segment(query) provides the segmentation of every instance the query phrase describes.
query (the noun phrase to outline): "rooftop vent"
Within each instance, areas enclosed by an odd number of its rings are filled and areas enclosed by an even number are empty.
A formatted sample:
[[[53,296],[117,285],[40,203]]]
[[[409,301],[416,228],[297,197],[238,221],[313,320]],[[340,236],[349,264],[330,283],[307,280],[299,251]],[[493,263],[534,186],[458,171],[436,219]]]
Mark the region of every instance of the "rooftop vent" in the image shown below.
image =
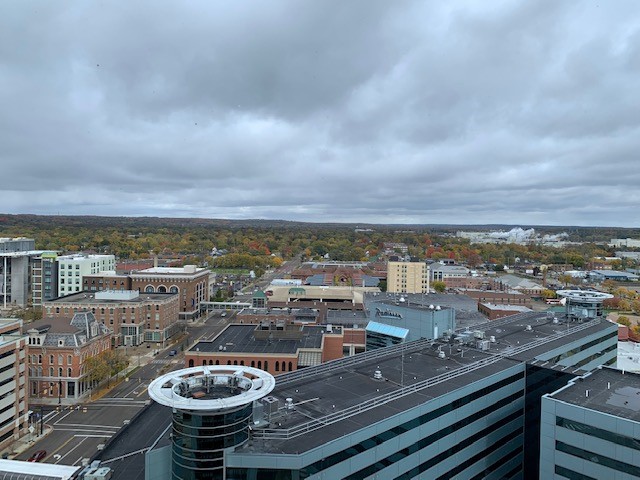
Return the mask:
[[[288,410],[293,410],[294,408],[293,400],[291,397],[287,397],[285,400],[285,408]]]
[[[376,370],[375,372],[374,370],[374,374],[373,376],[374,380],[382,381],[383,379],[382,373],[380,370]]]
[[[527,331],[532,331],[532,327],[531,325],[527,325],[525,329]]]

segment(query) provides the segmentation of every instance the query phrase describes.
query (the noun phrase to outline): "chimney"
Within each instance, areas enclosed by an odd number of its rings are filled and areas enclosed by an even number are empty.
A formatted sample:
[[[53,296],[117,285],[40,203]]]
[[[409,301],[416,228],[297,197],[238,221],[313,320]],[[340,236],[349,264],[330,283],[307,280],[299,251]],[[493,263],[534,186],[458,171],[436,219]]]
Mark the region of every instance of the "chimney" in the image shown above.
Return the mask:
[[[158,266],[158,258],[156,254],[154,257],[154,268],[157,268]]]

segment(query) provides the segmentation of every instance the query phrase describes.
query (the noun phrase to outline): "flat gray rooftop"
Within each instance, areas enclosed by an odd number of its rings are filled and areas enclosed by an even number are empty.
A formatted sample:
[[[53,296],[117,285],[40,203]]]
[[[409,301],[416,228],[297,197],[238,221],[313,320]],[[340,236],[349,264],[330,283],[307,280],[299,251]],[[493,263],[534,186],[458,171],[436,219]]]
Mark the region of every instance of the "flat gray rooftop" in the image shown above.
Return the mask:
[[[571,385],[555,392],[549,396],[555,399],[601,412],[640,422],[640,374],[625,372],[609,367],[602,367],[583,377],[576,378]]]
[[[259,340],[254,337],[254,332],[260,325],[250,324],[230,324],[215,338],[211,341],[201,341],[194,345],[189,351],[209,352],[214,353],[220,352],[220,347],[226,347],[226,352],[254,354],[261,353],[275,354],[280,353],[295,354],[298,349],[319,349],[322,345],[322,340],[325,330],[323,326],[305,325],[302,329],[302,335],[300,339],[288,339],[276,338],[277,334],[275,331],[272,338],[267,340]]]
[[[64,296],[45,302],[45,304],[68,303],[72,303],[80,305],[109,304],[139,304],[150,301],[161,301],[179,294],[167,293],[151,293],[141,292],[139,296],[133,299],[95,299],[95,292],[84,291]]]
[[[556,323],[544,313],[531,312],[485,323],[475,327],[484,334],[486,351],[479,348],[473,331],[460,330],[448,340],[429,341],[424,339],[376,350],[281,375],[276,380],[276,387],[271,393],[283,407],[286,398],[292,398],[295,406],[293,410],[282,409],[272,415],[270,424],[265,430],[255,429],[253,441],[240,450],[267,452],[293,453],[307,450],[442,395],[518,364],[534,360],[537,355],[595,332],[611,328],[611,323],[604,321],[594,321],[583,323]],[[383,379],[374,379],[375,370],[381,371]],[[495,336],[495,342],[490,341],[490,336]]]
[[[321,419],[382,396],[389,395],[392,399],[369,410],[346,417],[326,427],[291,438],[261,438],[255,434],[252,442],[241,448],[238,452],[248,451],[290,453],[302,452],[428,401],[519,363],[509,359],[493,357],[477,350],[458,351],[448,346],[444,348],[447,358],[443,359],[438,356],[439,345],[419,340],[405,345],[404,354],[401,349],[392,349],[391,354],[356,362],[343,368],[314,374],[312,367],[294,372],[298,376],[287,374],[276,378],[276,386],[270,395],[278,399],[282,407],[287,397],[292,399],[296,409],[289,411],[282,410],[272,416],[270,428],[276,431],[296,428],[313,419]],[[471,366],[482,360],[490,362],[462,375],[452,375],[447,380],[403,396],[394,395],[400,388],[418,384],[439,375],[445,375],[457,369]],[[376,369],[382,373],[383,380],[373,379]],[[288,376],[299,379],[290,382],[286,380]],[[367,358],[366,353],[357,356]]]

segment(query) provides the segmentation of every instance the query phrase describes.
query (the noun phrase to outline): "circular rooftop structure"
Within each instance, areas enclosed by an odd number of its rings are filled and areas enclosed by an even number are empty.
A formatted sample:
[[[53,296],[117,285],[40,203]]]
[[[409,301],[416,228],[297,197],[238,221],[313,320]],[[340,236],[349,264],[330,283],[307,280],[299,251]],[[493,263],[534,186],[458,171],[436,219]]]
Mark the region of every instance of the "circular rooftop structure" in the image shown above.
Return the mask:
[[[557,294],[568,299],[568,300],[582,302],[594,303],[598,303],[602,302],[607,299],[613,298],[613,295],[606,293],[596,291],[576,290],[558,290]]]
[[[242,366],[228,366],[205,366],[193,367],[175,371],[166,374],[151,382],[148,388],[149,395],[156,402],[179,410],[202,411],[214,411],[231,409],[249,404],[269,394],[275,386],[275,378],[270,374],[260,369]]]

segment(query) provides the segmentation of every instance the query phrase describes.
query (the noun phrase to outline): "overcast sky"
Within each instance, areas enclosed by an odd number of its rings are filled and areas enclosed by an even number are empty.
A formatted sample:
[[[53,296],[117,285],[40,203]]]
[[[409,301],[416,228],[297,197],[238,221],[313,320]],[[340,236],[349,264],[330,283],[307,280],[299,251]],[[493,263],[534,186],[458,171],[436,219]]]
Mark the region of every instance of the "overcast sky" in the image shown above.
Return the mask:
[[[155,1],[2,2],[0,15],[0,212],[11,213],[286,219],[319,222],[420,223],[479,223],[640,226],[640,1],[422,1]]]

